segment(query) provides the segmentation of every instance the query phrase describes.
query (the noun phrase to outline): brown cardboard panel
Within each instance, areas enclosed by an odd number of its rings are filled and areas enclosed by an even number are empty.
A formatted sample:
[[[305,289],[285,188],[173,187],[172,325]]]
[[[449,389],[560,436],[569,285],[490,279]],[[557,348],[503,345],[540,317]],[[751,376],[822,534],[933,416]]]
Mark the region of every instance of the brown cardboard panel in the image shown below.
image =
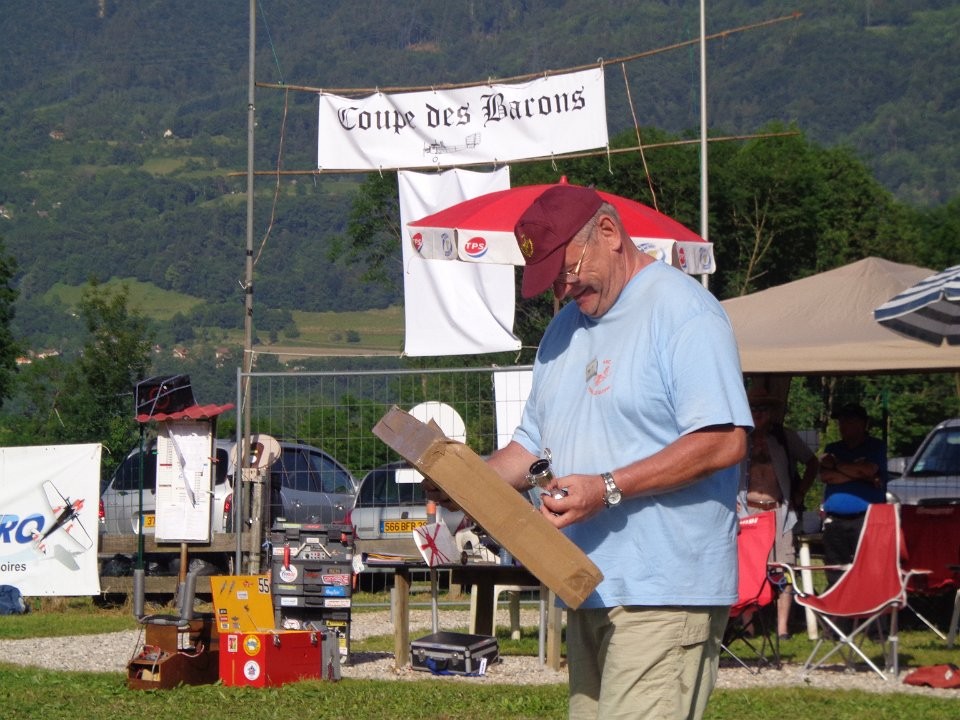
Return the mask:
[[[373,429],[373,433],[412,464],[441,488],[534,575],[561,598],[568,607],[577,608],[595,588],[602,578],[601,572],[578,547],[550,523],[513,488],[503,481],[480,457],[464,444],[447,438],[435,423],[425,424],[398,408],[392,408]]]

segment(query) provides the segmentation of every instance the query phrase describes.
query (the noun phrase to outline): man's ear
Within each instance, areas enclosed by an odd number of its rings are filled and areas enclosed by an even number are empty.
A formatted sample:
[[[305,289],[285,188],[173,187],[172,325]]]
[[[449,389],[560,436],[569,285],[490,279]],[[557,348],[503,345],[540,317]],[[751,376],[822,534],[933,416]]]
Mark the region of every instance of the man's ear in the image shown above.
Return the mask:
[[[598,220],[597,224],[598,238],[609,248],[615,250],[620,250],[622,239],[615,221],[608,215],[601,215]]]

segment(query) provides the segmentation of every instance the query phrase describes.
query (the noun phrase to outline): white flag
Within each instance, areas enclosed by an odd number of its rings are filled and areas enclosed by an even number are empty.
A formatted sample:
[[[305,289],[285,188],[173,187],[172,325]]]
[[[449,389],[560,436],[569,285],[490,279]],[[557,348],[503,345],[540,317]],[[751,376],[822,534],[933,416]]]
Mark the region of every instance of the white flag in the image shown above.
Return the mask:
[[[421,258],[407,241],[403,243],[405,333],[404,354],[412,356],[433,356],[483,353],[519,350],[521,343],[513,333],[515,301],[515,270],[513,266],[456,262],[436,262]],[[455,170],[440,173],[416,173],[401,171],[398,175],[401,227],[412,221],[475,196],[509,188],[509,167],[490,173]]]

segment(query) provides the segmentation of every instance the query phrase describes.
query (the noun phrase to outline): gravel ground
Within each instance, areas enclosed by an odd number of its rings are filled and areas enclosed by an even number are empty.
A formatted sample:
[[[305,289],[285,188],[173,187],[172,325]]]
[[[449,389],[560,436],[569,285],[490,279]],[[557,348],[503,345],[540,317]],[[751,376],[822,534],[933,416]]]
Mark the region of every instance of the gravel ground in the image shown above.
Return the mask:
[[[140,629],[99,635],[15,640],[0,640],[0,660],[7,663],[36,666],[51,669],[126,673],[127,663],[144,641]],[[804,677],[800,665],[786,664],[781,670],[765,669],[756,675],[738,666],[728,666],[724,659],[719,675],[717,688],[733,689],[750,687],[793,686],[827,689],[858,689],[871,692],[891,692],[925,694],[960,699],[960,691],[910,686],[892,678],[885,681],[871,671],[847,672],[840,670],[821,670]],[[542,684],[567,683],[566,667],[557,672],[540,664],[536,657],[505,656],[500,663],[493,663],[483,677],[439,676],[409,668],[395,669],[392,653],[356,652],[351,655],[351,662],[342,668],[344,678],[373,678],[401,680],[515,684]],[[351,640],[360,640],[367,637],[393,633],[388,611],[354,612],[351,624]],[[415,609],[410,614],[411,637],[417,638],[418,633],[431,631],[431,612]],[[440,618],[445,627],[465,627],[468,622],[467,611],[444,610]],[[536,626],[536,611],[523,609],[520,622],[525,626]],[[507,612],[504,608],[497,613],[497,626],[509,625]]]

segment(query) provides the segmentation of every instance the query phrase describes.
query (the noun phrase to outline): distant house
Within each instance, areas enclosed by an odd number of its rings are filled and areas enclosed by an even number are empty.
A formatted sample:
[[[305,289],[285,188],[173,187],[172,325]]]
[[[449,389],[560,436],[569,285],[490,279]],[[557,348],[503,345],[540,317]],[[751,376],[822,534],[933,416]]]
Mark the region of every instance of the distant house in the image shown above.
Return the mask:
[[[175,137],[175,136],[172,130],[172,129],[167,128],[164,132],[162,136],[165,139],[170,139]]]
[[[53,130],[49,133],[49,137],[53,140],[58,141],[63,141],[65,138],[65,132],[58,130]]]

